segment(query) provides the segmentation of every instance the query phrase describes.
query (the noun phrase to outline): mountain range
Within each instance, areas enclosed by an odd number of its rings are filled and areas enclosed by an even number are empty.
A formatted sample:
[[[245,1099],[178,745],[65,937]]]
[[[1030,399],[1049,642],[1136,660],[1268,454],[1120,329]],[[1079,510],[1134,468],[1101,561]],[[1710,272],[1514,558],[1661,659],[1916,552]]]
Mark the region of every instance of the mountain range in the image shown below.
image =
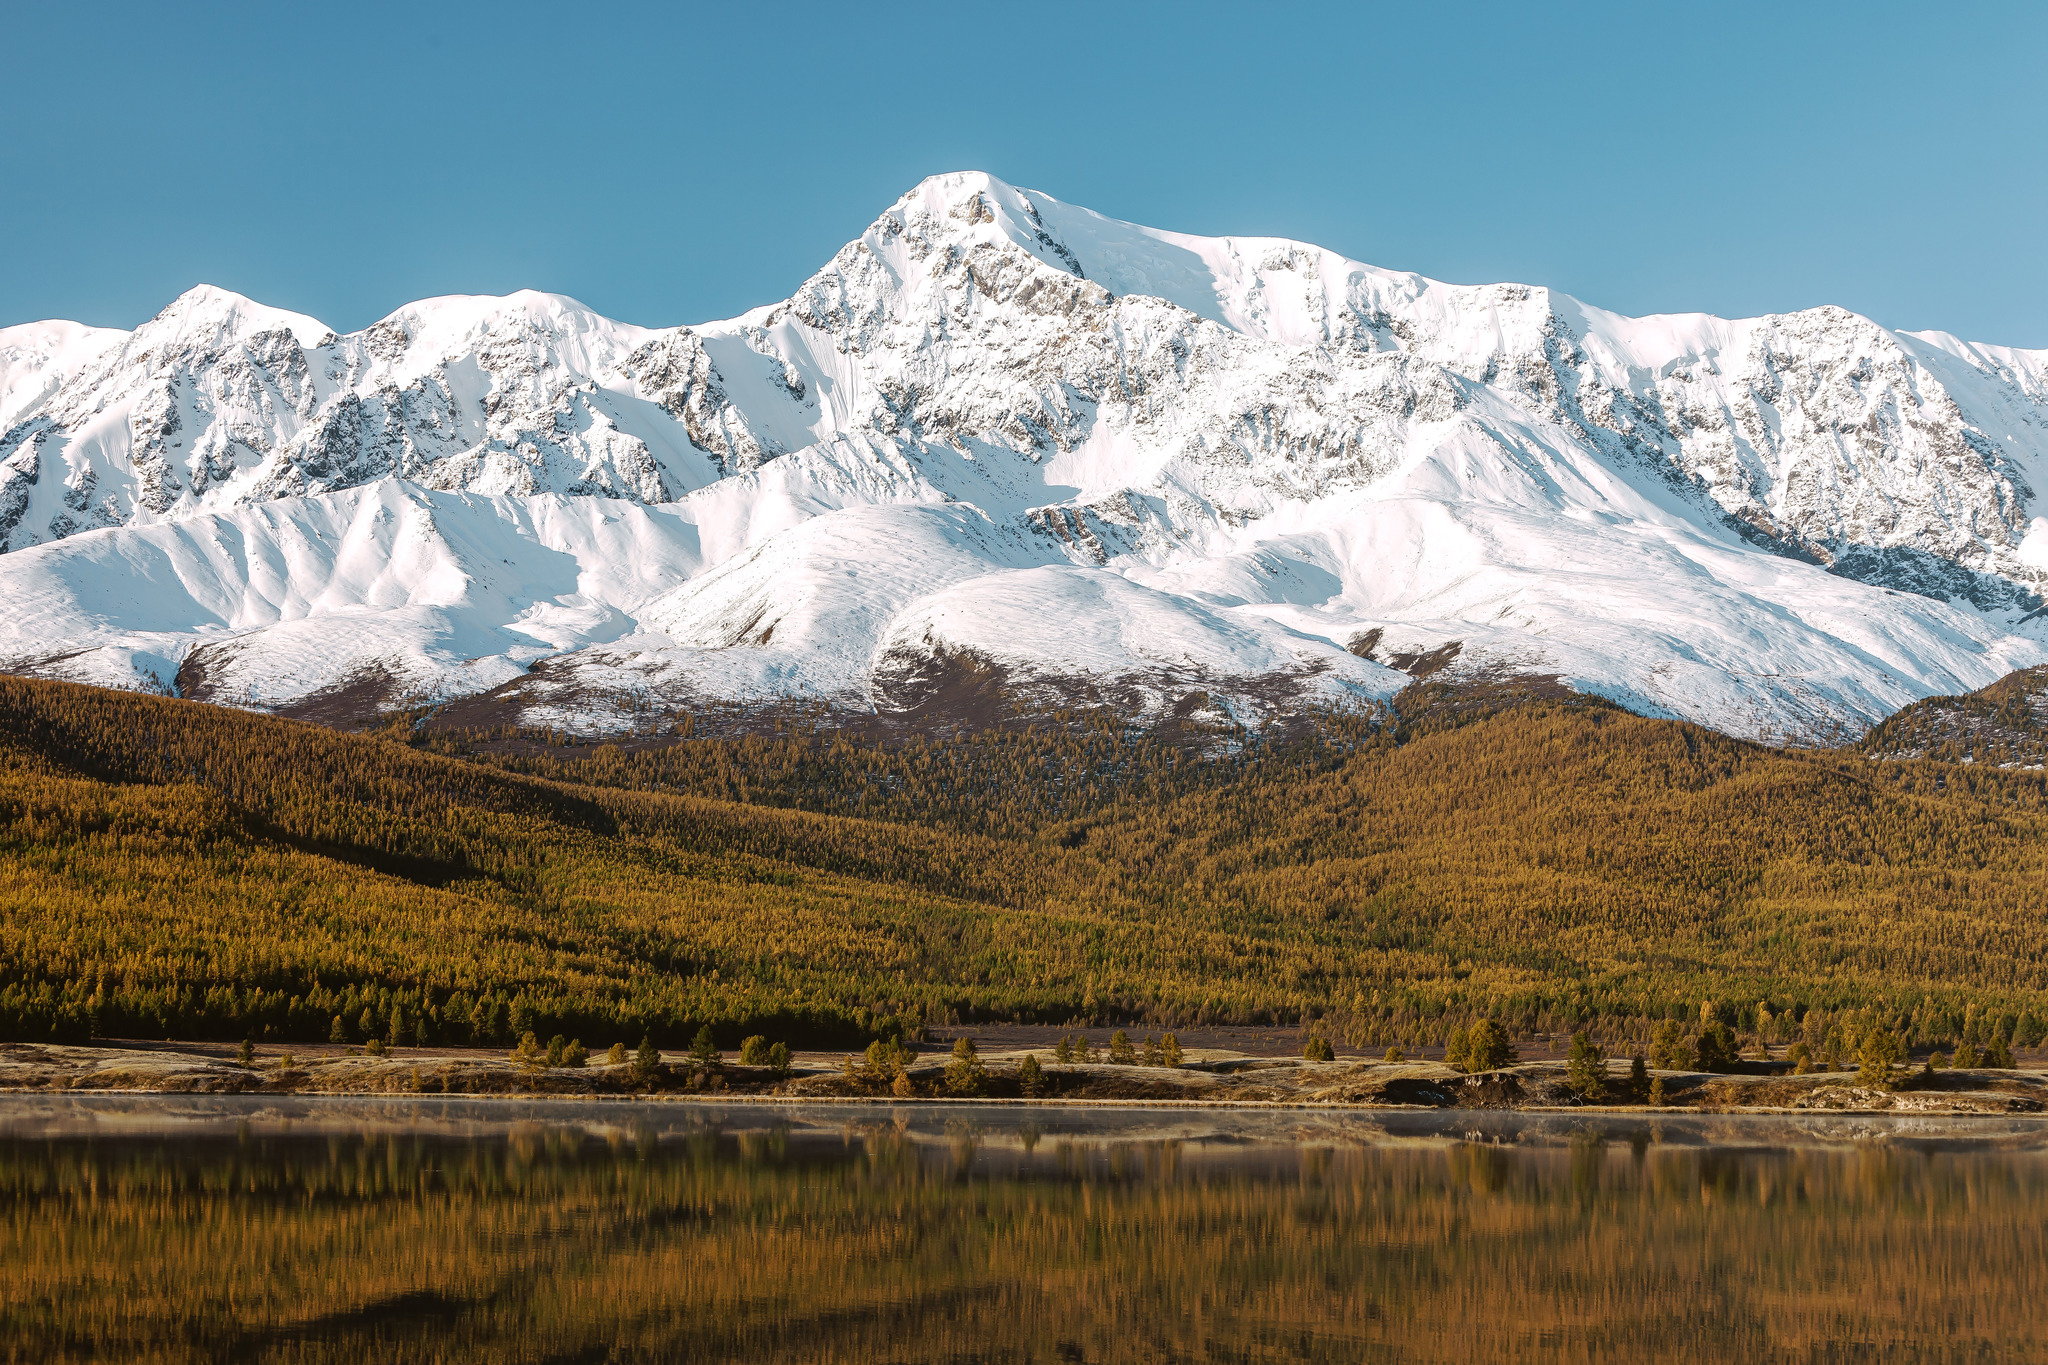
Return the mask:
[[[1734,321],[1702,314],[1625,318],[1538,286],[1440,284],[1283,239],[1187,236],[1119,222],[976,172],[926,179],[786,299],[724,322],[660,329],[622,325],[555,294],[432,298],[349,335],[215,288],[197,287],[132,332],[45,321],[0,332],[0,670],[292,711],[480,697],[508,717],[596,732],[644,724],[708,703],[796,699],[886,717],[976,678],[1023,699],[1255,722],[1296,707],[1387,698],[1419,676],[1539,675],[1629,707],[1767,741],[1856,735],[1920,698],[1975,689],[2048,660],[2048,355],[1887,328],[1836,307]]]

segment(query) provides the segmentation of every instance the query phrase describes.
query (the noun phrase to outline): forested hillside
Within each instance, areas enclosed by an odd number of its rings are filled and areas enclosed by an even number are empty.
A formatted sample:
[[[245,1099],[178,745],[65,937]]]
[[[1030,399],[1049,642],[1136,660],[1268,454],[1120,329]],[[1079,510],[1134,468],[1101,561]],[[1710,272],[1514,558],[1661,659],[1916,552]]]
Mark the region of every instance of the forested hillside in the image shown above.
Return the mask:
[[[358,736],[184,701],[0,677],[0,1030],[13,1037],[133,1036],[503,1042],[530,1027],[591,1041],[685,1040],[706,1022],[729,1044],[746,1032],[831,1043],[946,1020],[1324,1023],[1356,1043],[1439,1041],[1455,1023],[1488,1013],[1520,1033],[1588,1023],[1615,1037],[1640,1037],[1652,1019],[1715,1013],[1747,1033],[1824,1041],[1875,1010],[1925,1042],[1994,1030],[2028,1045],[2048,1015],[2048,780],[2038,773],[1770,749],[1568,698],[1523,697],[1465,711],[1425,693],[1399,715],[1329,718],[1309,736],[1211,757],[1074,714],[949,742],[859,743],[843,735],[682,741],[634,753],[507,734]]]

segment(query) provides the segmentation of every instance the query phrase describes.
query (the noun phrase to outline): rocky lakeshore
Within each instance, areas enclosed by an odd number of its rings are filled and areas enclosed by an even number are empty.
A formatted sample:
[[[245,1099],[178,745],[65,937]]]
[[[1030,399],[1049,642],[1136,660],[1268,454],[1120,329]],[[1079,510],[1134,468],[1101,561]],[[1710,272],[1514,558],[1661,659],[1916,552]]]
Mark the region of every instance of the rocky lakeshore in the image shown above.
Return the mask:
[[[1661,1084],[1653,1106],[1619,1060],[1610,1062],[1601,1093],[1590,1097],[1574,1086],[1565,1062],[1533,1061],[1469,1075],[1437,1062],[1317,1061],[1190,1049],[1177,1067],[1051,1060],[1045,1050],[981,1053],[972,1075],[948,1074],[956,1059],[945,1053],[912,1054],[877,1067],[867,1056],[797,1052],[785,1071],[663,1052],[658,1063],[593,1059],[580,1066],[552,1066],[485,1052],[401,1049],[378,1057],[349,1050],[299,1055],[265,1049],[246,1061],[211,1045],[76,1046],[0,1043],[0,1092],[370,1095],[448,1094],[578,1098],[613,1096],[667,1101],[764,1099],[798,1101],[1117,1103],[1503,1110],[1634,1108],[1710,1112],[1899,1112],[2014,1115],[2048,1112],[2048,1072],[2029,1069],[1898,1069],[1884,1086],[1851,1071],[1751,1074],[1652,1070],[1648,1079]],[[1039,1063],[1039,1076],[1031,1079],[1026,1057]]]

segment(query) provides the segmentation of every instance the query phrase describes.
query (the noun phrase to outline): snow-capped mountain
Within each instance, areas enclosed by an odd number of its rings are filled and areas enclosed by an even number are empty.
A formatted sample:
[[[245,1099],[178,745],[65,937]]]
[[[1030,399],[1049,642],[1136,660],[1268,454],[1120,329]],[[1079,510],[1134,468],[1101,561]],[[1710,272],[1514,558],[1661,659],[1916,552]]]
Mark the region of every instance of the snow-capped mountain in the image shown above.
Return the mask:
[[[390,697],[498,690],[530,715],[602,725],[706,697],[810,696],[858,710],[898,706],[948,666],[995,668],[1009,684],[1160,709],[1200,692],[1243,711],[1311,695],[1389,695],[1420,666],[1547,673],[1636,707],[1758,736],[1867,725],[1920,696],[1971,689],[2047,658],[2048,355],[1892,331],[1836,308],[1733,322],[1700,314],[1627,319],[1537,287],[1446,285],[1278,239],[1191,237],[1120,223],[977,173],[922,183],[785,301],[719,324],[652,330],[611,322],[558,295],[428,299],[352,335],[204,287],[131,333],[44,322],[0,332],[0,662],[13,669],[277,706],[374,678]]]

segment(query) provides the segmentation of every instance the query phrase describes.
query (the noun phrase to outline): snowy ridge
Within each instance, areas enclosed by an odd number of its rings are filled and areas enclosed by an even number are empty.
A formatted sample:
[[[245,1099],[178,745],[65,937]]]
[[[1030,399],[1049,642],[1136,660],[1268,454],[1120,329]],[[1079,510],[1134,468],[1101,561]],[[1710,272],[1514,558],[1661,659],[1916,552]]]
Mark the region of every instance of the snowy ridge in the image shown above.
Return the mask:
[[[1862,728],[1921,696],[1972,689],[2047,658],[2048,355],[1890,331],[1836,308],[1734,322],[1699,314],[1627,319],[1537,287],[1444,285],[1279,239],[1189,237],[1118,222],[976,173],[917,186],[784,302],[697,328],[637,329],[550,294],[426,299],[350,336],[216,289],[195,289],[132,334],[47,322],[0,330],[0,583],[18,610],[0,625],[0,662],[10,668],[278,706],[375,674],[401,695],[503,690],[531,714],[595,726],[704,697],[812,696],[861,710],[899,705],[902,679],[953,656],[999,665],[1008,681],[1157,709],[1204,691],[1243,711],[1309,696],[1386,696],[1408,681],[1396,658],[1550,673],[1639,709],[1766,737]]]

